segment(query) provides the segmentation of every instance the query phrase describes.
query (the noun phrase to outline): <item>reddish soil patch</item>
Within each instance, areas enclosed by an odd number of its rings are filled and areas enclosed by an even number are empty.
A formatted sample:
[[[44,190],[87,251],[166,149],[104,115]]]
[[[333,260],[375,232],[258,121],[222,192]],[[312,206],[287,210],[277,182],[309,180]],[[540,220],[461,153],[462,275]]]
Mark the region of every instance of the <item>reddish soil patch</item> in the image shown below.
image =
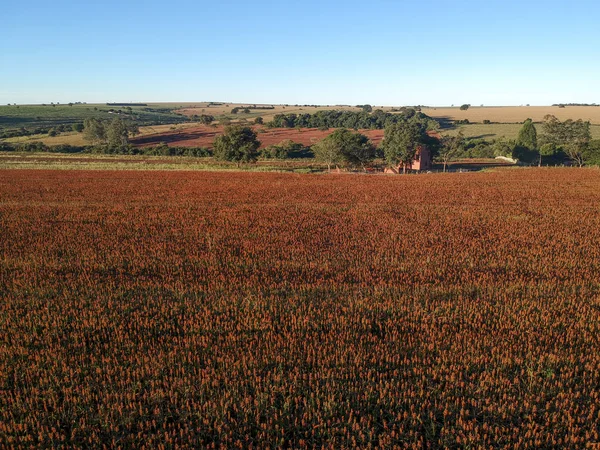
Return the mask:
[[[188,128],[178,131],[172,131],[140,137],[131,142],[138,147],[145,147],[158,145],[163,142],[171,146],[192,147],[207,147],[211,148],[216,137],[223,133],[223,127],[221,126],[215,128],[208,126],[198,126],[200,127]],[[294,129],[296,128],[282,128],[266,129],[259,127],[253,127],[258,133],[258,138],[261,143],[261,148],[271,145],[276,144],[288,139],[308,146],[317,142],[332,133],[335,129],[331,129],[323,131],[315,128]],[[359,131],[369,137],[375,145],[379,145],[383,137],[384,130],[361,130]],[[259,131],[264,129],[264,133]]]

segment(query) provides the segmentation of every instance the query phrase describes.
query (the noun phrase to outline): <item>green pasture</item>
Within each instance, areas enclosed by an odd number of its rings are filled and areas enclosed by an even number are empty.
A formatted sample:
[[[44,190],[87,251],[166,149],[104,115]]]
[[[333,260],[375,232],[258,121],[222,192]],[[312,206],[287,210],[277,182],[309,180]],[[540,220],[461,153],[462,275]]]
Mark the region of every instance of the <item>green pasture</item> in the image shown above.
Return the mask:
[[[97,104],[51,105],[0,105],[0,129],[18,129],[22,127],[29,129],[40,127],[50,127],[81,122],[88,118],[110,119],[114,117],[119,117],[126,119],[135,120],[141,125],[185,122],[188,118],[172,112],[175,105],[164,105],[132,106],[131,110],[126,107],[109,106],[105,104]],[[121,114],[116,114],[117,110],[121,110]],[[110,113],[111,108],[114,112]]]
[[[509,139],[516,139],[522,124],[507,124],[503,123],[485,124],[480,124],[476,124],[458,125],[454,128],[441,130],[441,134],[454,135],[458,134],[459,130],[462,130],[465,137],[471,139],[482,139],[490,141],[503,137]],[[600,139],[600,125],[591,125],[592,139]],[[538,136],[542,134],[542,128],[541,124],[535,124],[537,130]]]

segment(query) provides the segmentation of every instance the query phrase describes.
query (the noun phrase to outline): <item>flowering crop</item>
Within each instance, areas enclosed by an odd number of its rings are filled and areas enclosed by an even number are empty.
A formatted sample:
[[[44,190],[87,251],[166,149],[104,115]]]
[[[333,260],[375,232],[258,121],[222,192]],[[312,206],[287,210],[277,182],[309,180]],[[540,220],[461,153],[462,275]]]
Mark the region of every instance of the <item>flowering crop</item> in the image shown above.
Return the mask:
[[[482,173],[405,176],[322,176],[248,173],[0,170],[0,447],[243,448],[464,448],[580,448],[600,440],[600,171],[569,169],[527,169]]]

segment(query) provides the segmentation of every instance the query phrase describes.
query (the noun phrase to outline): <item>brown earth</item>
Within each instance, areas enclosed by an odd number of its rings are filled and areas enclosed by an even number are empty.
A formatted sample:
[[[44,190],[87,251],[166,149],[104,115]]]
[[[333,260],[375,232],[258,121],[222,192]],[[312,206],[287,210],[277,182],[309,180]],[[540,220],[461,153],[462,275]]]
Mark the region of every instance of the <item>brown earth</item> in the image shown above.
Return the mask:
[[[214,128],[210,126],[199,126],[180,130],[165,132],[141,137],[131,140],[134,145],[140,147],[145,147],[158,145],[164,142],[171,146],[192,147],[205,147],[212,148],[215,138],[223,133],[224,126],[219,126]],[[265,129],[261,127],[253,127],[258,134],[258,138],[261,143],[261,148],[276,144],[288,139],[308,146],[317,142],[332,133],[335,129],[324,130],[320,130],[316,128],[297,129],[293,128],[283,128]],[[383,137],[384,130],[359,130],[360,132],[369,137],[375,145],[379,145]]]

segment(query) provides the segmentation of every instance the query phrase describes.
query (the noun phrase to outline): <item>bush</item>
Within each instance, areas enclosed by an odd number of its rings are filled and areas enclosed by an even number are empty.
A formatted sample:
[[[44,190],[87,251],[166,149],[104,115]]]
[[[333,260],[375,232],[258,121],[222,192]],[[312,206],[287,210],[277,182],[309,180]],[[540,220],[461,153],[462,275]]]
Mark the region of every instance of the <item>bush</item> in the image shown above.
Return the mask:
[[[537,151],[529,149],[528,147],[521,145],[516,145],[513,150],[512,154],[512,158],[518,161],[531,164],[538,160],[539,154]]]
[[[260,151],[260,157],[267,159],[281,159],[294,158],[307,157],[310,149],[303,145],[304,144],[297,143],[291,140],[285,140],[276,145],[271,145],[265,148]]]
[[[483,124],[491,124],[491,121],[487,119],[484,119],[483,122]]]
[[[8,143],[4,142],[0,142],[0,151],[5,152],[9,152],[14,151],[16,150],[14,146]]]
[[[503,138],[499,138],[492,144],[493,156],[496,157],[501,156],[505,157],[512,158],[513,152],[515,146],[515,142],[507,140]]]
[[[464,156],[470,158],[495,158],[495,149],[491,142],[481,139],[473,139],[466,142]]]
[[[47,151],[51,152],[52,153],[81,153],[86,152],[87,148],[83,146],[75,146],[64,144],[60,145],[58,145],[49,147]]]
[[[214,155],[217,159],[222,160],[236,162],[237,164],[255,162],[258,156],[258,148],[261,146],[256,134],[251,127],[237,126],[227,126],[223,135],[217,137],[214,142]]]

